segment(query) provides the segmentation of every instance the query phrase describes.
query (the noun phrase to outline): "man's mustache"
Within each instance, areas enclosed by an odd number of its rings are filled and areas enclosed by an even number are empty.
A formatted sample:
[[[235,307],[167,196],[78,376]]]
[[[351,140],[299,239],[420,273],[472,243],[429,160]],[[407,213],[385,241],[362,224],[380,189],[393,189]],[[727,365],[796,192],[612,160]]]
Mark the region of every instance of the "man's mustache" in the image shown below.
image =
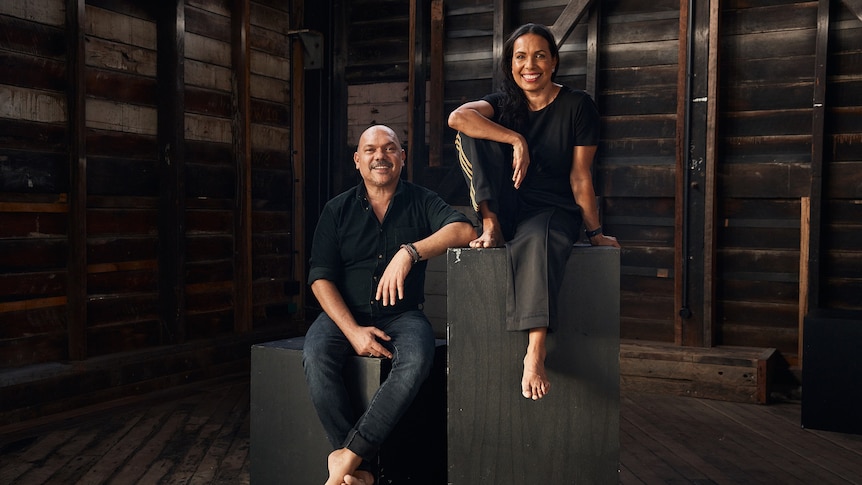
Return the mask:
[[[372,162],[370,166],[371,169],[382,168],[380,167],[390,168],[390,169],[394,167],[394,164],[390,162],[384,161],[380,161],[376,162]]]

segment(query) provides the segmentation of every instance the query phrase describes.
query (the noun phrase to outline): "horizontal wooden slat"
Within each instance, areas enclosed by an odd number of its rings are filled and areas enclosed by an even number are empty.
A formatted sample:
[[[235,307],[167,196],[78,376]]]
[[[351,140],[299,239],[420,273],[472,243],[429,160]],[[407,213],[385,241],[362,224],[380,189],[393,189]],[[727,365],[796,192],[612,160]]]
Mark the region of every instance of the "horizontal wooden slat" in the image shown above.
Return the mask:
[[[3,313],[17,311],[29,311],[35,309],[41,308],[62,306],[66,304],[66,296],[58,296],[56,297],[40,298],[16,301],[0,302],[0,313]]]

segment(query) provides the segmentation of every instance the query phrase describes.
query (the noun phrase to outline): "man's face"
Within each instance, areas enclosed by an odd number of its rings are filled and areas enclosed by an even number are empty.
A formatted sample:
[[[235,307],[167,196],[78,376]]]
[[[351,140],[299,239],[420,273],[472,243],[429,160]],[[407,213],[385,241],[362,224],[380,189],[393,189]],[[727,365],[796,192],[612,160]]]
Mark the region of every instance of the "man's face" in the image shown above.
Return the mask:
[[[365,131],[360,138],[354,158],[355,166],[368,187],[396,187],[404,164],[405,154],[393,132],[385,127],[372,127]]]

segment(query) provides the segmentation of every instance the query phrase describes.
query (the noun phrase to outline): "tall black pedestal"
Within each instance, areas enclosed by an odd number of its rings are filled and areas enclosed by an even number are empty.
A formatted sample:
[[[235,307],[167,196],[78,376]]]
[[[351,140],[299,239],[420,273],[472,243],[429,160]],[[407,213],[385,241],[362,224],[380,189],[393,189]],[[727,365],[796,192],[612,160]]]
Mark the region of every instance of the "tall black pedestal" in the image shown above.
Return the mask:
[[[520,385],[527,333],[505,331],[505,280],[508,266],[504,249],[450,249],[448,253],[448,447],[449,483],[453,485],[594,484],[618,483],[619,441],[619,250],[611,248],[575,247],[567,265],[560,306],[561,323],[557,331],[549,335],[546,366],[552,386],[550,393],[542,400],[532,401],[521,397]]]

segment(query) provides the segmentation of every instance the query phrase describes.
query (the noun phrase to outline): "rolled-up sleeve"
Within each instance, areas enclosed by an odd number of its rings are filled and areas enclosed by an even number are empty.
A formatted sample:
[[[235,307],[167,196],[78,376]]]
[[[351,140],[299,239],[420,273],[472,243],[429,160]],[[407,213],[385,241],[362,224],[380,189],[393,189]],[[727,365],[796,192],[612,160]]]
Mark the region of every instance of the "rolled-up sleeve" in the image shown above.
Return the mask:
[[[330,207],[326,206],[322,212],[314,233],[309,266],[308,284],[311,285],[315,280],[322,279],[333,281],[339,281],[342,273],[343,265],[340,255],[335,217]]]

